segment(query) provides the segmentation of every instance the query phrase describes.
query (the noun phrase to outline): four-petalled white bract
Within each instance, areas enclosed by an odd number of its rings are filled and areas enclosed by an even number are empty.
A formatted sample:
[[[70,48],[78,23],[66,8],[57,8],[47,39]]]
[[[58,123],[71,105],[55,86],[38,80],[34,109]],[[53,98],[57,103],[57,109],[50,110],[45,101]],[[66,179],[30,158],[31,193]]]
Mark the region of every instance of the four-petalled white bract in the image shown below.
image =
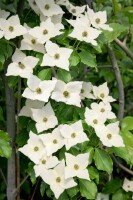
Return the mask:
[[[70,3],[69,4],[67,7],[68,11],[71,13],[72,13],[73,16],[77,16],[81,14],[85,11],[86,5],[82,6],[75,6]]]
[[[133,191],[133,180],[130,180],[126,178],[125,177],[122,188],[127,192],[131,191],[132,193]]]

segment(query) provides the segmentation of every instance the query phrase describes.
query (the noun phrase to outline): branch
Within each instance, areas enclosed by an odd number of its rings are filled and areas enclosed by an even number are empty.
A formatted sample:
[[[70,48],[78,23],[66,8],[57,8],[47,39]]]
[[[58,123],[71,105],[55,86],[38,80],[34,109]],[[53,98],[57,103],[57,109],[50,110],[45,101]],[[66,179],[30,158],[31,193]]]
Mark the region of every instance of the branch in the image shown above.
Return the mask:
[[[125,40],[122,42],[117,38],[114,40],[119,47],[133,60],[133,54],[126,45],[125,42]]]
[[[4,182],[7,187],[7,184],[5,176],[1,168],[0,167],[0,172]]]
[[[117,62],[113,49],[110,47],[108,47],[108,51],[110,59],[112,66],[113,67],[117,82],[118,89],[119,95],[119,104],[118,115],[118,119],[121,120],[122,120],[122,119],[124,115],[124,106],[125,102],[124,95],[124,88],[122,78],[120,72],[119,67],[117,63]]]

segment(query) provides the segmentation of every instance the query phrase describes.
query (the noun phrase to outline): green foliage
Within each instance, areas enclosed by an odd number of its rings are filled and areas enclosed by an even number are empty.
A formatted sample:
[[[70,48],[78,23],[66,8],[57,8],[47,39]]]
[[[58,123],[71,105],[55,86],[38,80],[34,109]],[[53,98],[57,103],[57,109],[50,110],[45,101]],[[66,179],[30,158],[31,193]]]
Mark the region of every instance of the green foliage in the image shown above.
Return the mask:
[[[52,73],[51,69],[45,69],[41,70],[38,74],[38,78],[40,78],[42,80],[50,80],[51,78]]]
[[[9,142],[10,142],[10,139],[7,133],[1,130],[0,131],[0,156],[8,158],[10,158],[12,150],[12,149]]]
[[[79,53],[80,59],[81,57],[81,62],[86,65],[90,67],[96,67],[97,65],[96,61],[96,57],[93,53],[92,55],[89,51],[82,51]]]
[[[97,188],[96,184],[92,181],[89,181],[81,179],[80,178],[79,183],[80,188],[81,196],[86,198],[87,199],[95,199],[96,197],[97,192]]]

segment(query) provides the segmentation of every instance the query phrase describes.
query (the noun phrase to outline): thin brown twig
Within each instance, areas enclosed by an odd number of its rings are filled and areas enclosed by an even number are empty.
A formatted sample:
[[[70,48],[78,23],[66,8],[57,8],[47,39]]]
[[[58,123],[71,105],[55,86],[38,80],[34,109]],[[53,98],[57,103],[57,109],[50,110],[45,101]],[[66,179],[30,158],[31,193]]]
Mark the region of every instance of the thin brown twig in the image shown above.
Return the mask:
[[[23,184],[24,184],[27,179],[28,179],[29,175],[25,176],[21,183],[19,185],[13,192],[14,196],[15,195],[19,192],[18,191]]]
[[[34,200],[34,197],[39,183],[40,179],[39,178],[36,184],[32,195],[31,200]]]

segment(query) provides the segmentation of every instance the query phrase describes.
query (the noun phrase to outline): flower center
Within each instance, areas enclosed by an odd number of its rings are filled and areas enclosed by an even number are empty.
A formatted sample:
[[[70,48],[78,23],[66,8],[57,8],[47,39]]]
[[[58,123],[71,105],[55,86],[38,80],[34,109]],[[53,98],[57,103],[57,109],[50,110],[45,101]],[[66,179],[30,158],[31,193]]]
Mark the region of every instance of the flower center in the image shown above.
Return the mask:
[[[9,31],[12,32],[14,31],[14,27],[13,26],[9,26]]]
[[[57,183],[60,183],[61,182],[61,178],[59,177],[57,177],[56,180]]]
[[[59,59],[60,58],[60,54],[56,53],[54,56],[55,59]]]
[[[84,89],[81,89],[81,93],[84,93]]]
[[[46,29],[44,30],[43,31],[44,36],[45,35],[48,34],[48,30]]]
[[[47,10],[49,10],[50,7],[49,4],[47,4],[43,7]]]
[[[37,87],[39,88],[36,88],[36,90],[37,94],[41,94],[42,92],[41,88]]]
[[[72,13],[76,13],[76,9],[72,9],[71,11]]]
[[[58,142],[55,138],[53,141],[53,144],[57,144]]]
[[[34,149],[35,152],[39,151],[39,147],[35,146]]]
[[[32,44],[36,44],[36,40],[34,39],[32,39],[31,42]]]
[[[112,134],[108,133],[107,136],[108,139],[111,139],[112,138]]]
[[[102,92],[100,95],[101,98],[104,98],[105,96],[104,92],[103,94]]]
[[[33,5],[36,5],[36,3],[37,2],[33,1]]]
[[[103,112],[101,113],[105,112],[105,109],[104,108],[101,108],[100,112]]]
[[[44,117],[43,120],[43,122],[47,122],[48,120],[48,118]]]
[[[82,36],[85,37],[89,36],[88,35],[88,33],[89,32],[86,31],[82,32]]]
[[[46,160],[42,160],[42,164],[45,165],[46,164]]]
[[[74,167],[75,170],[78,170],[79,169],[79,165],[75,164]]]
[[[71,136],[71,138],[75,138],[76,137],[76,133],[72,133]]]
[[[69,96],[69,92],[68,91],[64,91],[63,93],[64,97],[68,97]]]
[[[23,63],[19,62],[18,64],[21,69],[24,69],[25,67],[25,65]]]
[[[98,120],[96,119],[94,119],[93,122],[94,124],[98,124]]]
[[[100,19],[98,18],[97,17],[95,21],[98,25],[100,23]]]

